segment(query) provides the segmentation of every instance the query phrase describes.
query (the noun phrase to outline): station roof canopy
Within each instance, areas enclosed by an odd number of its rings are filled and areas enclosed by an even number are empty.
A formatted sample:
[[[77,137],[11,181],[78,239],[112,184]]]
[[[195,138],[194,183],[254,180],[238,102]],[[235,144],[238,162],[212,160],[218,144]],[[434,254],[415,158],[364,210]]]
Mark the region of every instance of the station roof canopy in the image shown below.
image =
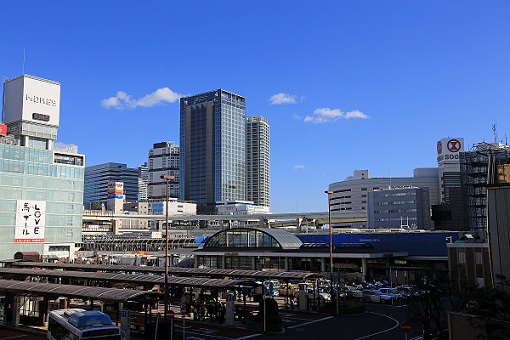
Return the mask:
[[[282,250],[295,249],[299,249],[303,244],[301,240],[295,235],[285,230],[273,228],[237,228],[233,229],[222,230],[209,237],[203,246],[202,250],[213,249],[225,249],[231,251],[234,249],[278,249]]]
[[[52,295],[56,297],[63,296],[75,298],[84,298],[93,300],[97,300],[113,302],[124,302],[140,296],[145,296],[149,294],[148,292],[136,290],[111,288],[93,287],[70,285],[55,284],[49,283],[30,282],[6,280],[0,280],[0,291],[25,295],[37,296],[46,295]]]
[[[24,280],[28,277],[63,278],[69,279],[101,281],[127,285],[139,285],[143,284],[160,285],[165,283],[164,276],[147,275],[139,274],[123,274],[115,273],[93,272],[61,271],[52,270],[32,269],[0,268],[0,277]],[[225,289],[246,286],[255,286],[255,282],[244,280],[231,280],[204,278],[188,277],[182,277],[168,276],[168,284],[186,287],[192,286],[197,287]]]
[[[168,271],[170,275],[183,276],[211,277],[222,278],[227,276],[230,278],[252,278],[266,280],[274,279],[289,280],[303,280],[309,278],[323,277],[319,274],[315,273],[298,271],[294,272],[264,271],[248,270],[224,269],[211,269],[191,268],[169,267]],[[92,271],[136,273],[151,273],[164,274],[166,269],[162,267],[146,266],[105,265],[99,264],[54,263],[32,262],[17,262],[11,264],[12,267],[37,268],[46,268],[70,270],[83,271]]]

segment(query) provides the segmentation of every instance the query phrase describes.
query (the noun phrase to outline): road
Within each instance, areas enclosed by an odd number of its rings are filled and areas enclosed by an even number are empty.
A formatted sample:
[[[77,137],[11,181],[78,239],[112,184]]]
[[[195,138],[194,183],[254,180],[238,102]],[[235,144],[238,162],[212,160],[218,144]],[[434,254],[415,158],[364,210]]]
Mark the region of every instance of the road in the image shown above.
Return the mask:
[[[368,339],[372,340],[405,339],[405,335],[400,328],[400,323],[407,320],[407,308],[403,306],[382,305],[366,303],[366,313],[361,315],[336,317],[315,313],[304,313],[288,310],[281,312],[285,330],[285,334],[266,334],[248,329],[242,324],[238,322],[235,327],[228,327],[224,324],[209,322],[198,322],[186,319],[185,326],[186,340],[245,340],[249,339],[260,340],[273,340],[285,338],[290,338],[294,340],[361,340]],[[41,340],[45,337],[29,334],[19,330],[4,329],[0,328],[0,340]],[[175,330],[182,333],[182,319],[175,318]],[[408,335],[409,340],[419,334],[414,328]]]
[[[273,340],[285,338],[290,338],[294,340],[309,340],[313,339],[328,340],[357,340],[368,339],[372,340],[405,339],[405,335],[400,328],[400,324],[407,319],[407,310],[405,306],[396,306],[372,304],[366,303],[367,312],[361,315],[337,317],[320,314],[285,311],[281,312],[285,330],[285,334],[268,334],[240,328],[233,329],[222,325],[205,323],[197,323],[190,321],[186,321],[186,340],[243,340],[247,339],[264,340]],[[408,335],[408,339],[418,336],[418,332],[412,330]],[[176,331],[182,331],[181,323],[176,320]]]

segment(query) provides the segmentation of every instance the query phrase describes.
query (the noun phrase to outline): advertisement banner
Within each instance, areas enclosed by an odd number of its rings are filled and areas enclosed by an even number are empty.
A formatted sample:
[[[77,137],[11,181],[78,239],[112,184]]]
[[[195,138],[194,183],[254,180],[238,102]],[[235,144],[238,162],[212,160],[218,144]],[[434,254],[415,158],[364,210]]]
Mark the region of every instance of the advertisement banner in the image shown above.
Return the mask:
[[[464,138],[444,138],[437,142],[437,160],[438,164],[447,163],[459,163],[459,153],[464,151]]]
[[[123,194],[124,190],[123,186],[123,182],[109,182],[108,185],[108,194],[107,198],[123,198]]]
[[[20,243],[44,242],[45,215],[46,207],[46,201],[17,200],[15,235],[15,242]]]

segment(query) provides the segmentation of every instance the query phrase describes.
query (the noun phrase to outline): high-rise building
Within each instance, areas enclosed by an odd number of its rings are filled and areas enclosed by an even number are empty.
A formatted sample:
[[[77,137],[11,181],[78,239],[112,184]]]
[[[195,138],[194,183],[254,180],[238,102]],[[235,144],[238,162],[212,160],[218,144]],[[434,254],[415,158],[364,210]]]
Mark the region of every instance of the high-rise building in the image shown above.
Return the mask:
[[[16,252],[36,251],[42,256],[56,256],[60,258],[68,258],[74,256],[75,244],[81,242],[83,203],[84,156],[77,153],[77,147],[66,146],[54,147],[59,125],[60,107],[60,83],[24,74],[14,79],[4,81],[4,92],[2,114],[4,125],[0,125],[0,204],[1,208],[0,221],[0,259],[13,258]]]
[[[247,200],[252,202],[257,206],[261,206],[270,207],[270,129],[267,119],[261,116],[254,116],[252,117],[247,117],[246,138],[246,160],[247,182]]]
[[[510,163],[510,146],[496,142],[494,143],[479,143],[474,147],[473,151],[464,152],[460,152],[462,188],[464,201],[463,205],[465,209],[464,215],[466,219],[465,225],[467,226],[467,230],[474,232],[485,231],[487,224],[487,184],[494,180],[489,176],[495,176],[495,173],[489,170],[496,165]]]
[[[138,201],[138,193],[139,169],[135,168],[128,168],[127,165],[122,163],[109,162],[93,166],[86,167],[84,178],[85,183],[84,194],[84,204],[86,209],[101,209],[101,205],[107,206],[109,184],[113,182],[123,182],[123,197],[125,202],[131,202]]]
[[[444,138],[437,142],[437,156],[439,180],[439,188],[441,203],[450,204],[450,190],[458,190],[453,188],[461,188],[460,163],[460,158],[459,154],[464,151],[464,142],[463,138]]]
[[[179,197],[179,181],[180,175],[179,170],[180,164],[180,147],[171,141],[153,144],[153,149],[149,150],[148,181],[148,198],[151,200],[162,200],[166,199],[166,181],[161,176],[166,175],[173,176],[173,179],[169,183],[169,197],[175,198]]]
[[[198,213],[215,213],[216,202],[246,200],[246,110],[244,97],[218,88],[218,90],[181,98],[180,105],[180,199],[195,201]]]
[[[139,172],[138,187],[139,192],[138,197],[138,201],[146,201],[148,200],[148,196],[149,174],[149,169],[147,163],[145,162],[144,164],[138,167]]]

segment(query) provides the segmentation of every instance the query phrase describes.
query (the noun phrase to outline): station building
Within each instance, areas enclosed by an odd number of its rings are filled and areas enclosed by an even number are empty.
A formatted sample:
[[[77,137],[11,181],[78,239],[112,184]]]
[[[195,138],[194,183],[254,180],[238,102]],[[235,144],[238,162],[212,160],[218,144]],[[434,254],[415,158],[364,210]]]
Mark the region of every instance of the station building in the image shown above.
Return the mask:
[[[346,279],[350,281],[362,281],[385,278],[394,283],[406,283],[413,280],[416,271],[429,267],[444,270],[448,270],[448,256],[446,242],[446,237],[455,241],[459,238],[458,232],[407,232],[337,233],[333,234],[333,248],[330,254],[329,234],[306,234],[296,235],[282,229],[266,228],[235,228],[220,231],[210,237],[193,252],[195,259],[195,267],[211,269],[235,269],[277,271],[309,271],[325,274],[332,272],[334,277]],[[330,270],[330,255],[333,261],[333,271]]]

